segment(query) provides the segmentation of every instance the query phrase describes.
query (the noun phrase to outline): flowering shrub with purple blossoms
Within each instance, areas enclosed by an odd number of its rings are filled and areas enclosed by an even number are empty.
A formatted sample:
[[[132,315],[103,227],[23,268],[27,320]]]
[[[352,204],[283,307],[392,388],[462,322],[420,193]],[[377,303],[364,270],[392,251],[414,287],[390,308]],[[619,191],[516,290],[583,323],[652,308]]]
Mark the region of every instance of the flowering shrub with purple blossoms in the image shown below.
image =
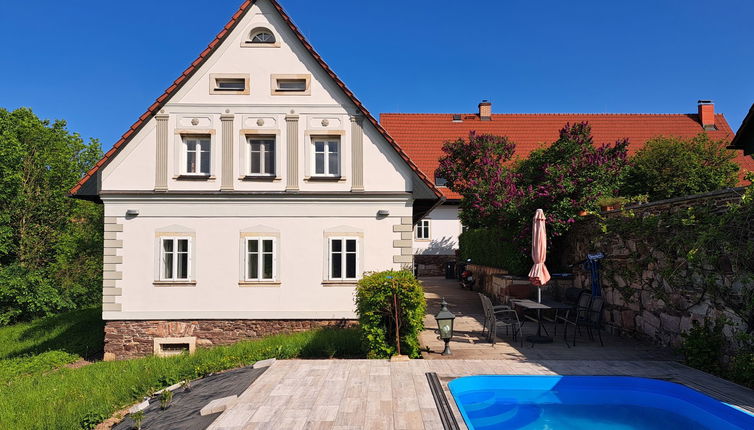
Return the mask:
[[[581,210],[596,210],[598,198],[617,195],[622,184],[627,164],[627,140],[623,139],[611,144],[594,145],[588,123],[565,124],[557,141],[534,151],[526,159],[510,162],[516,146],[505,137],[471,133],[468,140],[461,139],[446,143],[443,148],[446,155],[440,160],[437,176],[447,178],[447,187],[463,196],[460,218],[465,226],[471,228],[496,228],[503,227],[519,233],[514,239],[526,253],[530,242],[531,219],[536,209],[541,208],[546,213],[548,239],[552,239],[566,232]]]

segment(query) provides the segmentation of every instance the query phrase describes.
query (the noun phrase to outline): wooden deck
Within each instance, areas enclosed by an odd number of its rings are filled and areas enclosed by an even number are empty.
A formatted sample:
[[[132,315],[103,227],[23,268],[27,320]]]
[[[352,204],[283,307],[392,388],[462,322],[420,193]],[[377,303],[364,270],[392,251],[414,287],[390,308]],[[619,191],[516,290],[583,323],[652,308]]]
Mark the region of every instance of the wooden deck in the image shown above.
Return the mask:
[[[390,362],[386,360],[288,360],[276,362],[240,396],[239,403],[222,414],[209,429],[218,430],[263,429],[330,429],[334,430],[387,429],[443,429],[425,376],[425,372],[436,372],[441,379],[459,424],[464,429],[463,422],[447,389],[447,382],[456,377],[479,374],[554,375],[615,375],[657,378],[681,383],[737,406],[754,411],[754,391],[750,390],[671,361],[565,360],[518,361],[514,360],[412,360],[408,362]]]

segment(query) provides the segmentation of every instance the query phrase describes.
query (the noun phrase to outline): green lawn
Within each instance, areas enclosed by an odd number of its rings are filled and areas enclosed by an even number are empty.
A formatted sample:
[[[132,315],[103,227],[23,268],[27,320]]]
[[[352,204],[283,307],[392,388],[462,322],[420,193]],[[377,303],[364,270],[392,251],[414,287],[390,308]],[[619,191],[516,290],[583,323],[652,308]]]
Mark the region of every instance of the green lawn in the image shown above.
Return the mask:
[[[163,387],[185,379],[194,379],[212,372],[243,366],[265,358],[306,358],[359,357],[363,356],[358,329],[328,329],[268,337],[260,340],[242,342],[229,346],[198,350],[195,354],[166,358],[151,357],[113,362],[100,362],[74,369],[60,366],[101,349],[102,324],[99,318],[99,310],[85,310],[8,327],[0,328],[0,428],[47,429],[68,429],[89,428],[90,424],[100,422],[116,411]]]

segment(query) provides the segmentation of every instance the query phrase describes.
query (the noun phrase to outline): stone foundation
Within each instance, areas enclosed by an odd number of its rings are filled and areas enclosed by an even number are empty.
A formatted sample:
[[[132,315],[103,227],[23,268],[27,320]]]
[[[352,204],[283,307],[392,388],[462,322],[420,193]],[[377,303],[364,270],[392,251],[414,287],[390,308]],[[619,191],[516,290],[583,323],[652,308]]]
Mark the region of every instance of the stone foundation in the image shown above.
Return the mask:
[[[456,262],[456,255],[428,255],[418,254],[414,256],[414,261],[418,266],[418,276],[445,276],[445,264],[448,262]]]
[[[205,347],[230,344],[243,340],[253,339],[275,334],[298,332],[325,327],[347,327],[357,325],[356,320],[341,320],[177,320],[173,321],[157,320],[135,320],[107,321],[105,325],[105,359],[110,360],[131,358],[152,355],[155,350],[154,338],[182,338],[191,337],[195,338],[196,347]]]

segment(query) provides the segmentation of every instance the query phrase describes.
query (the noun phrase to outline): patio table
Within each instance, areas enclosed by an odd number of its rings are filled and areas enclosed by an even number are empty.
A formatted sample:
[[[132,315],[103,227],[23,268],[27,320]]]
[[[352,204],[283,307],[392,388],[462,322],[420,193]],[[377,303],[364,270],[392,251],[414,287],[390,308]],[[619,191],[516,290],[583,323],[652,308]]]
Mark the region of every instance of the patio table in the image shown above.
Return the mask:
[[[555,310],[556,313],[563,309],[570,309],[572,306],[551,300],[544,300],[540,303],[529,299],[513,299],[509,301],[515,306],[519,306],[525,310],[536,310],[536,318],[533,318],[525,314],[525,317],[533,321],[537,322],[537,334],[535,335],[527,336],[526,340],[532,343],[549,343],[553,341],[543,324],[542,311],[545,310]],[[541,334],[544,327],[545,335]]]

